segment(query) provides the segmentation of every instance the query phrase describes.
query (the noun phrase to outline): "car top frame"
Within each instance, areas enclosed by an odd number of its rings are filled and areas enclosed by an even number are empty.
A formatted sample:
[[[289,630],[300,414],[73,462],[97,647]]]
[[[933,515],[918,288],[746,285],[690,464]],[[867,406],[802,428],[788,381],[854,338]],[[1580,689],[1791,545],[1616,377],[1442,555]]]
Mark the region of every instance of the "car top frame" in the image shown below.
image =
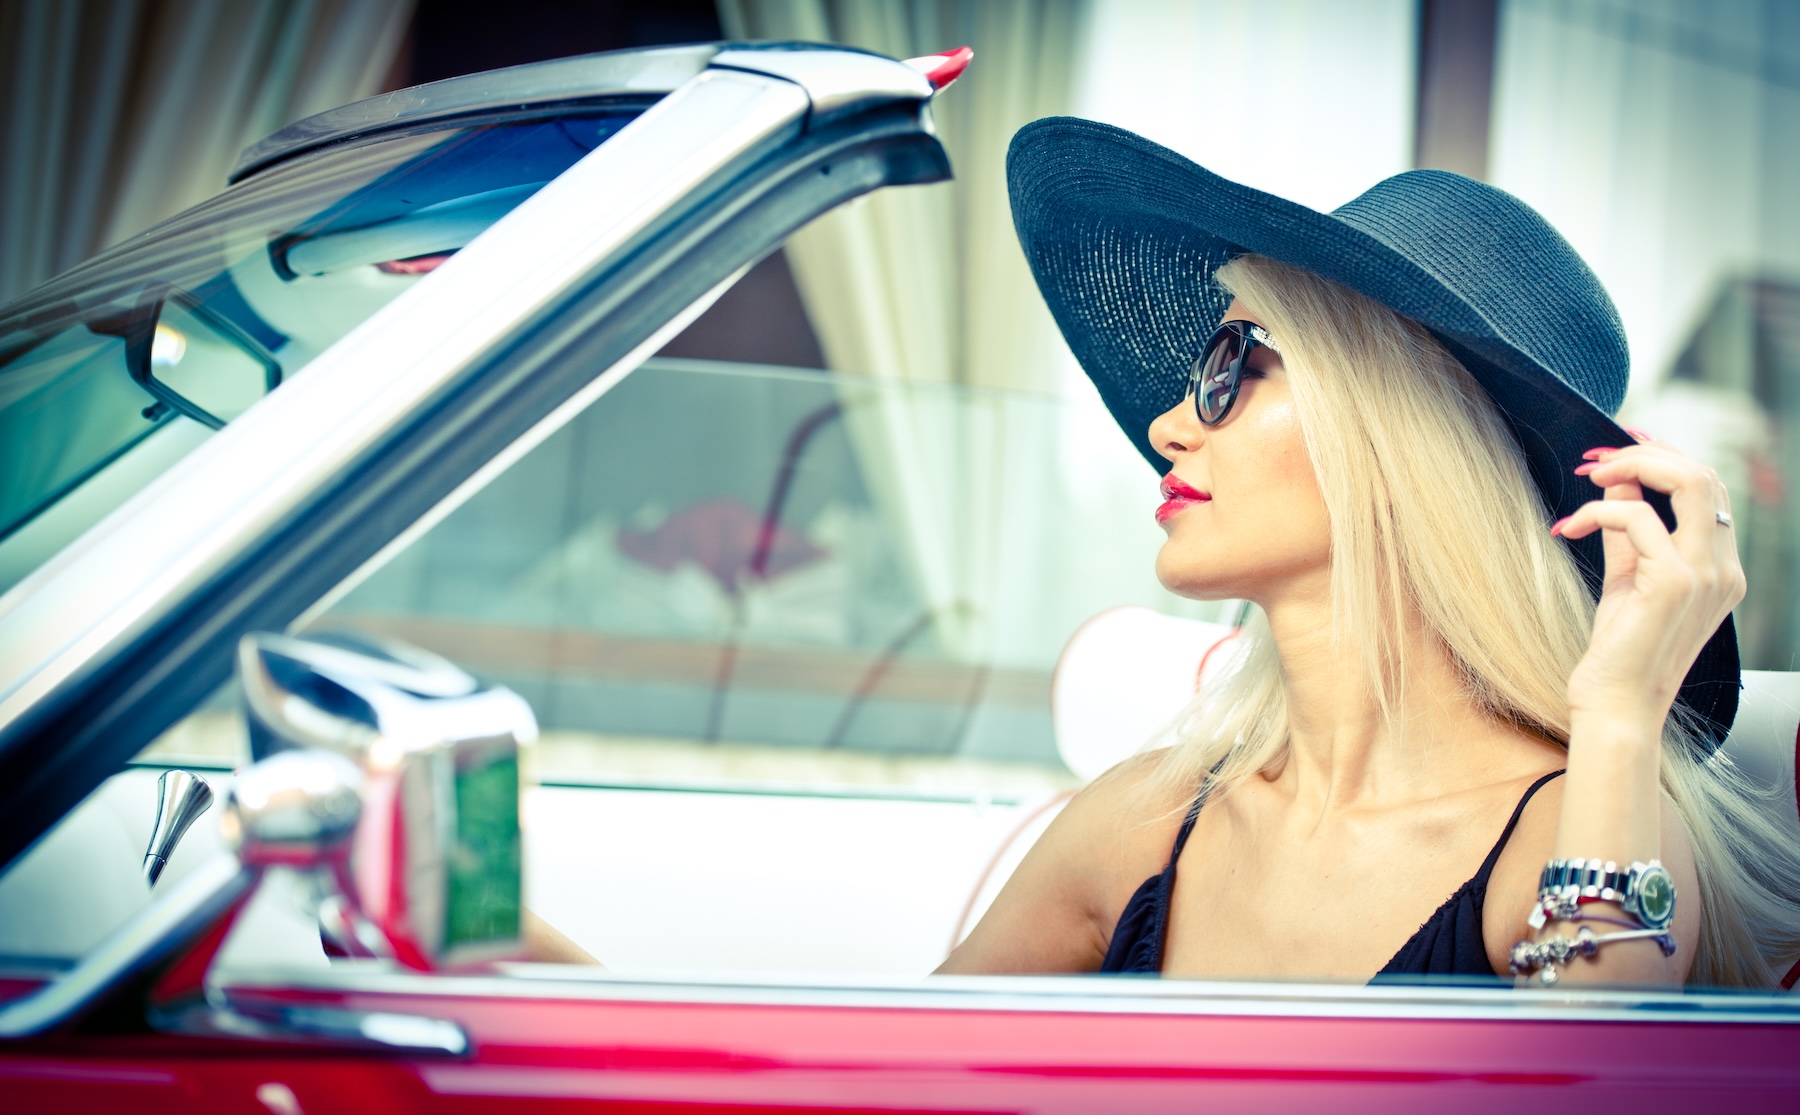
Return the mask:
[[[387,306],[0,599],[0,863],[8,863],[89,791],[228,678],[236,639],[251,630],[286,628],[382,552],[397,549],[634,369],[795,228],[844,201],[882,186],[945,180],[951,171],[929,121],[930,82],[902,63],[858,52],[779,45],[715,51],[709,64]]]

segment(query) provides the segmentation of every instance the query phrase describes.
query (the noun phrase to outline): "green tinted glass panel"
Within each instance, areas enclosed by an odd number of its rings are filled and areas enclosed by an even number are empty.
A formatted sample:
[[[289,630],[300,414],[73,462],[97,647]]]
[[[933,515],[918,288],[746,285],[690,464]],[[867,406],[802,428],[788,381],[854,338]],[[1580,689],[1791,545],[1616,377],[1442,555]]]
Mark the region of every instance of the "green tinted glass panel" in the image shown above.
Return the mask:
[[[520,930],[522,871],[519,818],[519,769],[516,754],[510,748],[500,756],[456,772],[454,789],[457,813],[456,836],[448,858],[448,896],[445,943],[449,947],[517,937]]]
[[[155,412],[156,398],[126,374],[126,341],[79,324],[61,330],[12,358],[0,376],[0,537],[5,535],[148,436],[168,415]]]
[[[247,336],[206,311],[172,300],[163,305],[152,336],[147,372],[154,382],[204,415],[202,422],[226,422],[236,418],[280,382],[281,367]]]

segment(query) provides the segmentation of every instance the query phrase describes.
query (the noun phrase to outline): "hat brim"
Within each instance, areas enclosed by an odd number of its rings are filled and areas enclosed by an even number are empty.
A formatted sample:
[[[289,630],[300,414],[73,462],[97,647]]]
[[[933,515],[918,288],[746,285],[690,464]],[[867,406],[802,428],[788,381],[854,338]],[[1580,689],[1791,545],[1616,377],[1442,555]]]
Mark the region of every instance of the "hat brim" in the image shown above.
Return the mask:
[[[1184,396],[1189,366],[1231,300],[1215,278],[1218,269],[1237,255],[1254,254],[1306,269],[1395,309],[1432,333],[1481,383],[1512,429],[1551,519],[1571,514],[1595,496],[1595,489],[1572,473],[1589,447],[1631,444],[1633,439],[1608,414],[1560,379],[1490,323],[1449,284],[1374,235],[1337,217],[1226,179],[1147,139],[1108,125],[1072,118],[1050,118],[1028,124],[1014,137],[1007,161],[1015,229],[1041,291],[1068,344],[1123,431],[1158,472],[1166,463],[1147,440],[1150,422]],[[1680,695],[1717,747],[1734,721],[1741,682],[1734,625],[1728,616],[1696,660]],[[1605,563],[1599,534],[1568,543],[1595,599],[1601,591]],[[1652,491],[1646,497],[1671,530],[1676,523],[1668,498]]]

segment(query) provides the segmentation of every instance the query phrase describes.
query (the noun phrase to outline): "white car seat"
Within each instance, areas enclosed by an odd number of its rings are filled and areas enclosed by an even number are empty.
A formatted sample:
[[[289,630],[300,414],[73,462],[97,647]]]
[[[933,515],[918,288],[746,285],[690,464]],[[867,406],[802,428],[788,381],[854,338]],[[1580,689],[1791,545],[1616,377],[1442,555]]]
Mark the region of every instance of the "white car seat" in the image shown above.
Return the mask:
[[[1171,722],[1202,685],[1217,677],[1230,656],[1220,651],[1237,629],[1168,616],[1143,607],[1122,607],[1099,614],[1076,631],[1062,651],[1052,682],[1053,721],[1059,753],[1071,770],[1088,780],[1149,744],[1163,744]],[[1796,774],[1800,756],[1800,672],[1746,671],[1740,707],[1732,732],[1722,750],[1756,784],[1775,791],[1765,800],[1778,823],[1800,844],[1800,785]],[[1800,977],[1799,962],[1782,983],[1790,989]]]
[[[1230,656],[1223,650],[1238,629],[1227,625],[1172,617],[1141,606],[1123,606],[1103,612],[1086,621],[1067,641],[1055,667],[1051,690],[1053,722],[1058,752],[1069,769],[1087,781],[1147,746],[1167,744],[1172,721],[1206,681],[1218,677]]]

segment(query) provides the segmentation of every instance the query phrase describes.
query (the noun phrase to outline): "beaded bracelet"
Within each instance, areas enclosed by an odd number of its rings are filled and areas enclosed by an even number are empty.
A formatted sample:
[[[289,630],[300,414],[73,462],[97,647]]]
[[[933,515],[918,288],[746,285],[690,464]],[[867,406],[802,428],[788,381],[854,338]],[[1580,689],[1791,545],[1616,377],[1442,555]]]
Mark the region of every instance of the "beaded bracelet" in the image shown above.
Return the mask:
[[[1538,971],[1541,983],[1546,986],[1554,985],[1559,980],[1558,967],[1566,965],[1576,954],[1592,960],[1603,945],[1620,941],[1636,939],[1654,939],[1667,957],[1674,954],[1676,946],[1672,937],[1664,931],[1653,929],[1637,929],[1597,935],[1587,925],[1581,925],[1573,938],[1559,935],[1541,942],[1522,940],[1513,946],[1509,959],[1514,975],[1526,975]],[[1602,920],[1618,923],[1618,919],[1607,918]]]

